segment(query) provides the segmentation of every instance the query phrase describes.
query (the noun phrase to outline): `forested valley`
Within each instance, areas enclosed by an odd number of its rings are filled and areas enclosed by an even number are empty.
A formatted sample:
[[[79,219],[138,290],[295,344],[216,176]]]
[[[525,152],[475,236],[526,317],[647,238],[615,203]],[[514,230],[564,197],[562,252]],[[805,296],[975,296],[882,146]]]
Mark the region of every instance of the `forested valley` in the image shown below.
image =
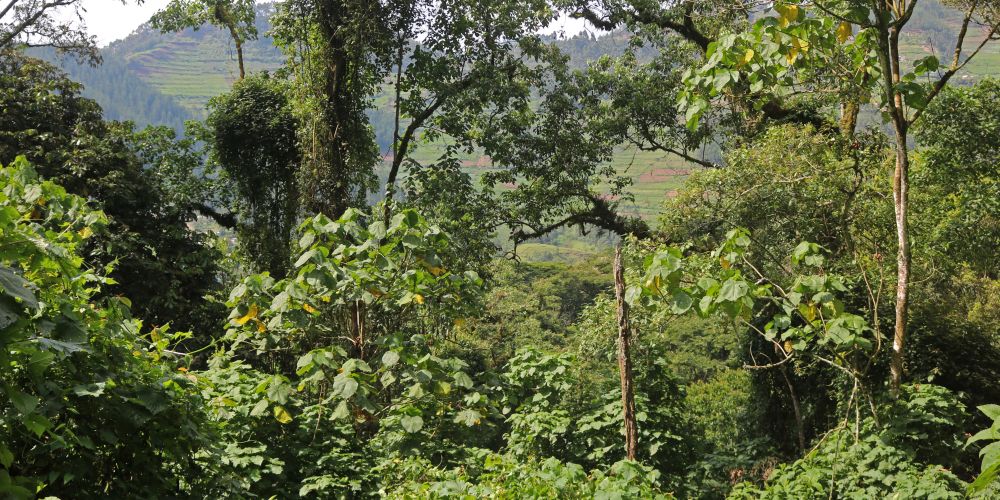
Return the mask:
[[[283,0],[172,0],[129,38],[102,49],[79,21],[89,0],[0,0],[0,498],[670,498],[739,499],[1000,498],[1000,78],[1000,2],[996,0]]]

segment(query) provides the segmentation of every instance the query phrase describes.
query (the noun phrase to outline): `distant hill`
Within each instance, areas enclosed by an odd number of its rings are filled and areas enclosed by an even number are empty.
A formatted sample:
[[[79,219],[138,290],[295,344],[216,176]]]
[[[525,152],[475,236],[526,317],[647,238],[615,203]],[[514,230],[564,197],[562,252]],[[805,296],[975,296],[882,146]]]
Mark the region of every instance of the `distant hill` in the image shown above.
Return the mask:
[[[162,34],[147,25],[143,25],[126,38],[112,43],[101,52],[106,60],[120,61],[126,65],[130,72],[163,94],[173,97],[177,103],[189,110],[193,117],[202,117],[207,100],[226,91],[238,77],[238,67],[235,58],[235,50],[227,32],[209,25],[196,30],[189,29],[178,33]],[[273,70],[281,66],[286,58],[266,34],[270,29],[269,20],[274,10],[274,4],[262,4],[257,6],[257,29],[261,36],[256,40],[249,40],[244,47],[245,64],[248,71]]]
[[[96,67],[79,63],[72,58],[65,58],[48,49],[32,49],[29,54],[49,61],[60,67],[74,80],[84,85],[83,94],[99,103],[107,120],[133,120],[140,128],[151,124],[168,126],[182,132],[184,120],[204,119],[206,105],[209,99],[226,91],[235,80],[238,70],[228,33],[211,26],[164,35],[144,24],[126,38],[114,42],[100,51],[104,62]],[[251,71],[272,70],[281,66],[284,61],[282,53],[265,34],[270,28],[268,21],[275,7],[270,4],[257,5],[257,29],[263,36],[247,43],[244,50],[247,68]]]
[[[940,0],[925,0],[918,3],[901,41],[901,55],[906,59],[912,61],[934,54],[944,66],[950,64],[962,18],[961,13],[942,4]],[[1000,42],[994,41],[987,44],[983,49],[963,70],[956,74],[952,82],[959,85],[968,84],[987,77],[996,78],[1000,77]],[[963,45],[963,55],[967,55],[977,48],[984,37],[984,30],[973,23]]]
[[[93,98],[104,108],[107,119],[134,120],[138,125],[163,124],[179,129],[184,120],[204,118],[206,104],[210,98],[228,90],[238,73],[233,47],[227,33],[211,26],[163,35],[144,24],[132,34],[103,48],[104,64],[97,69],[79,65],[70,60],[58,62],[73,78],[86,86],[85,95]],[[621,149],[613,160],[616,169],[632,178],[635,201],[625,209],[648,218],[658,213],[662,200],[681,185],[692,165],[671,154]],[[911,61],[933,53],[945,62],[949,59],[961,18],[960,14],[942,5],[939,0],[924,0],[919,3],[904,41],[903,56]],[[262,4],[257,7],[257,26],[260,38],[245,45],[245,59],[247,71],[274,70],[283,64],[285,57],[267,34],[274,4]],[[572,64],[578,68],[605,54],[620,55],[629,44],[627,34],[596,37],[585,33],[556,42],[572,59]],[[969,84],[985,76],[1000,77],[1000,43],[992,43],[952,81],[958,84]],[[369,113],[380,147],[388,152],[393,116],[390,109],[373,109]],[[489,159],[473,154],[461,159],[474,178],[491,168]],[[434,161],[443,151],[440,145],[425,144],[413,153],[420,162]],[[970,50],[983,38],[980,32],[972,30],[967,45]],[[652,52],[639,55],[650,58]],[[389,99],[376,99],[385,104]]]
[[[29,50],[29,55],[52,62],[63,69],[72,80],[82,84],[84,88],[81,94],[98,102],[101,106],[106,119],[122,121],[131,120],[140,128],[150,125],[166,125],[179,132],[183,130],[184,121],[197,117],[190,110],[180,105],[174,97],[162,93],[132,72],[124,61],[114,57],[105,57],[103,64],[96,67],[80,63],[71,57],[58,56],[53,49],[39,48]]]

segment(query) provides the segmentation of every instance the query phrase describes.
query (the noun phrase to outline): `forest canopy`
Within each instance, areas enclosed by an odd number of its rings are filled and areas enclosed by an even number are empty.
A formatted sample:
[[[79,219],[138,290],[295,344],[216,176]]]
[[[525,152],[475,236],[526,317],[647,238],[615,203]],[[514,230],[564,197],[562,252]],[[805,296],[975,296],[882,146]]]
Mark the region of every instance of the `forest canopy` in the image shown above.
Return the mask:
[[[164,35],[214,29],[232,44],[233,79],[182,130],[169,95],[140,90],[124,62],[98,67],[101,53],[81,23],[63,23],[57,13],[82,9],[81,1],[9,0],[0,9],[0,497],[15,498],[994,498],[1000,495],[1000,271],[1000,81],[969,71],[995,60],[1000,40],[1000,3],[982,0],[648,2],[633,0],[288,0],[262,8],[244,0],[172,0],[149,26]],[[657,213],[635,211],[634,197],[651,191],[628,169],[651,158],[667,158],[683,172],[671,190],[652,188]],[[76,74],[109,89],[117,79],[127,99],[110,111],[84,95]],[[144,127],[111,119],[140,100],[162,110]],[[38,58],[65,52],[94,67],[69,74]],[[259,65],[261,38],[281,49],[278,67]],[[598,35],[547,34],[570,18]]]

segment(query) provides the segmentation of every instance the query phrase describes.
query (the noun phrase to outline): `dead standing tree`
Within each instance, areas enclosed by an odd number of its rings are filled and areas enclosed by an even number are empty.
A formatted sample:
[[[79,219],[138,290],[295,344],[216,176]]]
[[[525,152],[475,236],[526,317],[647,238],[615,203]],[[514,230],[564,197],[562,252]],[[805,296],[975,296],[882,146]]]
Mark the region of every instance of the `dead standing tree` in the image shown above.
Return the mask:
[[[614,277],[617,306],[618,334],[618,361],[620,376],[625,431],[626,459],[636,461],[637,437],[637,429],[635,412],[634,389],[631,358],[630,353],[630,336],[629,307],[625,300],[624,266],[622,260],[622,245],[620,244],[616,247],[614,268]]]

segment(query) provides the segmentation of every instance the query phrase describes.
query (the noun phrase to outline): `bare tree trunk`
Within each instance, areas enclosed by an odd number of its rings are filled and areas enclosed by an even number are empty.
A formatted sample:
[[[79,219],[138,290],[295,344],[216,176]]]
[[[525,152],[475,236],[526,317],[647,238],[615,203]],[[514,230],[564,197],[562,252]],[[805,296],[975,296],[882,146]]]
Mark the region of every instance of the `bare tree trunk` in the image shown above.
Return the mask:
[[[239,78],[241,80],[245,78],[244,58],[243,51],[243,42],[237,38],[235,42],[236,48],[240,75]]]
[[[615,292],[617,303],[618,335],[618,358],[621,386],[625,432],[626,456],[628,460],[636,460],[637,442],[637,427],[635,413],[634,390],[631,358],[630,353],[630,337],[629,308],[625,300],[625,289],[624,272],[622,258],[622,245],[620,244],[616,247],[614,267]]]
[[[385,189],[385,195],[383,211],[383,221],[387,228],[390,222],[391,210],[391,206],[395,193],[395,185],[399,167],[402,161],[400,148],[401,86],[402,67],[403,61],[405,40],[401,37],[398,42],[397,53],[397,69],[395,83],[395,98],[394,102],[395,110],[392,149],[393,158]]]
[[[903,375],[907,320],[908,320],[908,299],[910,267],[910,253],[908,229],[908,167],[907,134],[908,124],[902,94],[895,89],[901,78],[900,63],[898,46],[901,23],[891,24],[890,12],[882,11],[878,13],[878,47],[877,51],[882,72],[882,84],[886,97],[886,106],[895,133],[895,154],[896,158],[893,179],[893,195],[896,227],[897,231],[897,289],[895,307],[895,320],[892,352],[890,362],[890,390],[893,397],[898,397]]]
[[[897,127],[896,161],[893,179],[893,195],[897,233],[897,291],[896,295],[894,335],[890,367],[891,375],[891,389],[894,395],[898,395],[903,375],[905,342],[908,317],[908,293],[911,257],[909,244],[908,231],[908,156],[906,149],[906,135],[905,127]]]
[[[238,63],[240,74],[239,79],[241,80],[245,78],[244,60],[243,53],[243,47],[244,41],[237,31],[235,23],[227,10],[221,10],[220,6],[220,10],[216,10],[216,18],[224,24],[228,30],[236,48]]]
[[[906,333],[908,318],[908,298],[911,257],[910,252],[908,228],[908,161],[907,138],[908,127],[902,94],[894,91],[893,100],[895,111],[892,115],[895,137],[896,158],[893,179],[893,194],[895,218],[897,233],[897,288],[895,308],[895,319],[893,345],[890,364],[891,378],[891,391],[894,397],[898,396],[903,376]],[[899,48],[899,27],[890,30],[888,39],[889,59],[891,66],[891,81],[894,87],[901,80]]]

